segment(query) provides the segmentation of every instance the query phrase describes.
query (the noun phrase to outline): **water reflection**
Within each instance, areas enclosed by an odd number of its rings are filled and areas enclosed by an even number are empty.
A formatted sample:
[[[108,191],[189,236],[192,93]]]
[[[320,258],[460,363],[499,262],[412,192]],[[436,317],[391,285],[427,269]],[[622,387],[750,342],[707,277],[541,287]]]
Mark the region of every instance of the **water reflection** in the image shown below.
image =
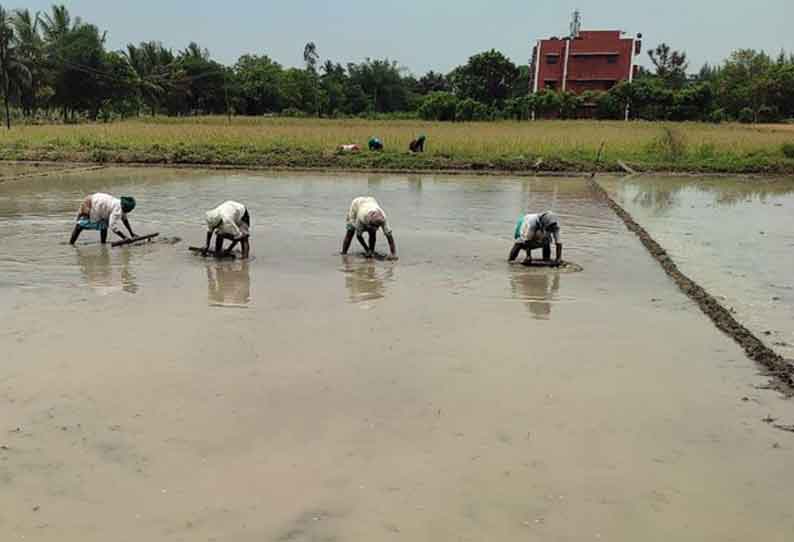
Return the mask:
[[[557,299],[560,286],[560,273],[546,270],[514,269],[510,276],[511,287],[514,297],[524,301],[533,318],[539,320],[547,320],[551,319],[552,301]]]
[[[93,289],[99,293],[105,295],[121,291],[132,294],[137,293],[139,289],[134,271],[131,265],[131,253],[127,250],[118,250],[113,255],[110,246],[90,246],[84,247],[76,246],[74,250],[77,257],[77,263],[86,283]]]
[[[788,195],[794,192],[794,179],[719,179],[715,180],[669,179],[659,179],[645,178],[624,182],[624,191],[633,192],[632,203],[661,214],[673,207],[680,206],[692,199],[693,195],[699,193],[709,198],[711,203],[718,206],[734,206],[741,203],[755,200],[766,203],[769,198]]]
[[[246,308],[251,300],[251,285],[249,265],[249,261],[244,260],[229,262],[219,262],[215,261],[207,262],[208,300],[210,306]]]
[[[377,300],[385,297],[386,291],[386,282],[393,280],[394,274],[394,268],[391,264],[354,256],[344,256],[342,271],[345,275],[345,283],[349,293],[349,299],[351,303],[358,303]]]

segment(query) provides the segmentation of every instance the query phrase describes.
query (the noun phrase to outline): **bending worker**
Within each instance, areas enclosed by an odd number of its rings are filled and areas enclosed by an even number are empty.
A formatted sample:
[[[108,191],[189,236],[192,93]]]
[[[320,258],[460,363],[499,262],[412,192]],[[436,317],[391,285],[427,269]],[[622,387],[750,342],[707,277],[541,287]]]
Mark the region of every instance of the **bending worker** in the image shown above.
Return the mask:
[[[555,213],[547,211],[540,214],[528,214],[519,219],[514,234],[515,243],[509,255],[509,262],[515,261],[521,250],[526,250],[526,258],[523,263],[527,265],[532,263],[531,250],[541,248],[544,262],[551,262],[551,245],[552,239],[556,246],[555,265],[560,265],[562,258],[562,244],[560,233],[559,219]]]
[[[347,232],[343,243],[342,254],[347,254],[354,235],[364,249],[366,257],[373,257],[375,253],[377,229],[382,229],[388,241],[391,254],[389,259],[397,259],[396,245],[384,211],[373,197],[357,197],[352,202],[347,217]],[[364,231],[369,234],[368,245],[363,238]]]
[[[70,240],[70,244],[74,245],[83,230],[95,230],[100,232],[100,238],[102,245],[107,242],[108,228],[122,239],[128,239],[120,228],[119,222],[123,223],[132,238],[136,237],[128,221],[127,214],[133,211],[136,205],[135,199],[128,196],[117,198],[105,193],[96,193],[85,198],[81,204]]]
[[[250,234],[250,213],[243,204],[232,201],[227,201],[206,213],[207,232],[204,250],[206,254],[209,250],[213,234],[216,236],[215,247],[215,254],[218,258],[225,253],[229,253],[240,243],[243,258],[248,258],[250,250],[249,240]],[[233,242],[224,253],[223,246],[225,239]]]

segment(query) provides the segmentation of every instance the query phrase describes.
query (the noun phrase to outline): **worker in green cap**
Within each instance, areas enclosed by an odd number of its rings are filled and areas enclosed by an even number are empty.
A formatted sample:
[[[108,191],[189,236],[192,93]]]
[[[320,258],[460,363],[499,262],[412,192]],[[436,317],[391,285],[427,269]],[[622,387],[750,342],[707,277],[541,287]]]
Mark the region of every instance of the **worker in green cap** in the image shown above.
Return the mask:
[[[410,142],[409,146],[409,150],[414,153],[419,153],[424,152],[424,146],[427,139],[425,135],[421,135]]]
[[[107,240],[108,229],[123,239],[128,239],[119,226],[119,222],[123,223],[132,238],[136,237],[126,216],[136,208],[136,202],[133,197],[125,196],[117,198],[105,193],[96,193],[85,198],[81,204],[69,244],[74,245],[83,230],[95,230],[100,232],[101,243],[105,244]]]
[[[377,137],[371,137],[368,143],[368,147],[370,151],[383,151],[384,145],[381,139]]]

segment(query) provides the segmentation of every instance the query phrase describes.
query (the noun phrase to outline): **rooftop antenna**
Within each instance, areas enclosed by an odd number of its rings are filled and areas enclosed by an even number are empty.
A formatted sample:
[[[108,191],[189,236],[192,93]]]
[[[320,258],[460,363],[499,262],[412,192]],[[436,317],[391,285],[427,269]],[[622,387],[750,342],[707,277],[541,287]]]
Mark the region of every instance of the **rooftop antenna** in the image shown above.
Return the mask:
[[[575,39],[579,38],[581,30],[582,23],[581,22],[581,13],[578,9],[573,12],[570,28],[570,38]]]

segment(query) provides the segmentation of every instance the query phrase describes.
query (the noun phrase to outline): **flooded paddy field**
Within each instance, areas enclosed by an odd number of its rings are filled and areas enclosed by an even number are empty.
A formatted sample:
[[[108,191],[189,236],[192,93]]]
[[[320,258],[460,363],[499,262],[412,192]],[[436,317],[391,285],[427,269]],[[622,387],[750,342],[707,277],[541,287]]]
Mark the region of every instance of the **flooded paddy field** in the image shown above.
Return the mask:
[[[726,179],[656,178],[643,176],[635,179],[601,182],[604,187],[669,253],[683,271],[735,312],[737,318],[748,327],[771,348],[785,357],[794,358],[794,227],[794,178],[764,179],[760,178]]]
[[[765,389],[757,367],[677,289],[615,214],[580,180],[441,177],[278,175],[159,170],[112,169],[76,175],[0,183],[0,447],[0,532],[2,540],[88,541],[195,540],[273,541],[354,540],[786,540],[794,528],[794,471],[790,469],[794,435],[774,429],[764,419],[794,424],[794,404]],[[162,241],[116,250],[97,245],[97,233],[85,231],[76,248],[65,244],[81,197],[99,190],[139,199],[131,220],[137,233],[160,231]],[[573,274],[506,264],[516,218],[525,211],[551,208],[561,214],[565,256],[583,269]],[[388,213],[401,257],[396,263],[338,255],[349,200],[364,193],[376,196]],[[189,254],[186,246],[204,241],[203,212],[228,198],[245,202],[252,213],[252,261],[208,262]]]

